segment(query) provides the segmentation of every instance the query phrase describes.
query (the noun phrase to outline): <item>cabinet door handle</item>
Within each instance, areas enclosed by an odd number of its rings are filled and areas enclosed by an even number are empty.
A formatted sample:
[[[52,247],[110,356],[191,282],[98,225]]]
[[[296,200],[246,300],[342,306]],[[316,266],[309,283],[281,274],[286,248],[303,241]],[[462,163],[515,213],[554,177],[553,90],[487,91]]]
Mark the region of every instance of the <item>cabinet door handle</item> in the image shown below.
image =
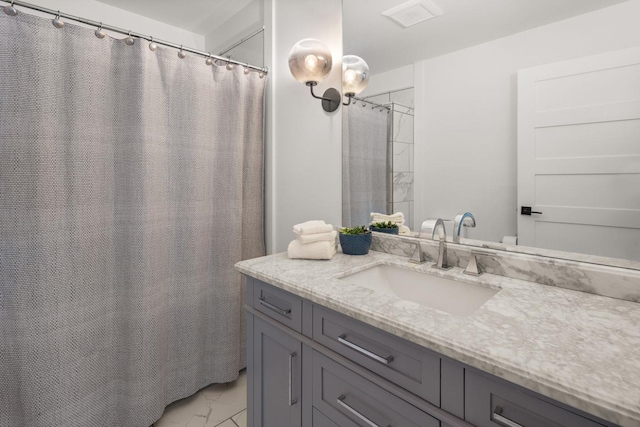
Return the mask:
[[[289,377],[288,381],[289,389],[289,406],[292,406],[297,403],[297,398],[296,400],[293,396],[293,358],[296,357],[297,353],[293,352],[289,354]]]
[[[500,406],[496,406],[493,413],[493,420],[498,423],[506,427],[525,427],[520,424],[513,421],[501,415],[503,410]]]
[[[259,297],[259,303],[264,306],[284,316],[286,316],[291,313],[291,309],[283,309],[272,304],[266,301],[264,297]]]
[[[346,339],[346,334],[342,334],[338,337],[338,341],[342,344],[372,359],[384,364],[389,364],[393,359],[392,355],[385,357],[380,356],[368,350],[361,347]]]
[[[344,402],[344,399],[347,397],[344,395],[340,395],[337,399],[337,403],[345,409],[357,417],[371,427],[381,427],[372,421],[367,417]],[[392,427],[390,424],[386,427]]]

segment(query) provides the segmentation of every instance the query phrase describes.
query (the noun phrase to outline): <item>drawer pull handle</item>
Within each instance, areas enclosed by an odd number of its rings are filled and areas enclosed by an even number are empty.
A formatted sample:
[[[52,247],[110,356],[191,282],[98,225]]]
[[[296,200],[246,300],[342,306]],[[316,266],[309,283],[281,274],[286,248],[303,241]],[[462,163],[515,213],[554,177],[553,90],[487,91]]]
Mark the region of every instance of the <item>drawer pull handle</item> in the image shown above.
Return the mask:
[[[500,406],[496,406],[493,413],[493,420],[498,423],[506,427],[525,427],[520,424],[513,421],[501,415],[503,410]]]
[[[259,303],[264,306],[284,316],[286,316],[291,313],[291,309],[286,309],[286,310],[276,306],[266,301],[264,297],[260,297],[259,299]]]
[[[338,337],[338,341],[342,344],[371,358],[381,363],[385,364],[389,364],[393,360],[393,356],[382,357],[351,342],[346,339],[346,334],[342,334]]]
[[[346,396],[342,395],[337,398],[337,403],[345,409],[357,417],[371,427],[381,427],[375,423],[365,416],[344,402],[344,398],[345,400]],[[391,425],[386,426],[391,427]]]
[[[293,358],[296,357],[297,353],[293,352],[289,354],[289,378],[288,382],[289,388],[289,406],[292,406],[297,403],[297,398],[296,400],[293,396]]]

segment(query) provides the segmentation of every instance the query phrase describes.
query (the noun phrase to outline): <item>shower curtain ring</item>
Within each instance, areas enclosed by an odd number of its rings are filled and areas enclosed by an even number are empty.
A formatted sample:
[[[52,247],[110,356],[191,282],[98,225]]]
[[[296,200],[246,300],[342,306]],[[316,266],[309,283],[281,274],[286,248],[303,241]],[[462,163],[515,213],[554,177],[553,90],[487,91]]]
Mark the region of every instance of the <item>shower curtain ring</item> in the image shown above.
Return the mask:
[[[4,13],[10,16],[15,16],[18,14],[18,10],[14,7],[14,1],[12,0],[10,4],[3,7],[3,11],[6,12]]]
[[[184,59],[186,57],[186,53],[183,51],[183,47],[181,44],[180,49],[178,53],[178,57],[181,59]]]
[[[250,73],[249,65],[247,62],[244,67],[244,74],[247,75]]]
[[[60,12],[59,10],[56,16],[52,21],[53,26],[59,29],[63,28],[65,24],[64,23],[60,18]]]
[[[227,70],[231,70],[233,69],[233,65],[232,67],[230,60],[231,62],[231,56],[228,56],[226,68]]]
[[[213,59],[211,54],[209,51],[208,56],[205,62],[207,66],[211,66],[213,63]]]
[[[104,38],[106,34],[105,33],[103,30],[103,24],[101,21],[99,27],[94,33],[97,38],[102,39]]]
[[[149,46],[148,46],[151,51],[156,51],[157,49],[157,44],[153,41],[153,37],[151,35],[150,37],[150,41]]]
[[[130,46],[134,45],[135,41],[133,37],[131,35],[131,31],[128,32],[128,36],[125,40],[125,44],[129,46]]]

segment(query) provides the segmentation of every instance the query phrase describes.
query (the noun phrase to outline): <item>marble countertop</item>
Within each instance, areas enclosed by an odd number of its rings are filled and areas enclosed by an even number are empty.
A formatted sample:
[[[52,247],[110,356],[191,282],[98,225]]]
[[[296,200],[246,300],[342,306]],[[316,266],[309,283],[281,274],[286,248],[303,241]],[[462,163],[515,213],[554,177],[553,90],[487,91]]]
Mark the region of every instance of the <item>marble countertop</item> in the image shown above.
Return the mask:
[[[338,253],[329,261],[291,260],[283,253],[240,262],[235,266],[238,271],[258,279],[484,371],[611,422],[627,427],[640,427],[640,304],[596,295],[487,274],[477,277],[463,275],[460,267],[447,271],[434,270],[429,263],[418,265],[410,264],[406,257],[372,251],[366,256],[350,256]],[[341,281],[337,278],[381,264],[394,265],[481,286],[499,287],[500,291],[469,317],[461,317]]]

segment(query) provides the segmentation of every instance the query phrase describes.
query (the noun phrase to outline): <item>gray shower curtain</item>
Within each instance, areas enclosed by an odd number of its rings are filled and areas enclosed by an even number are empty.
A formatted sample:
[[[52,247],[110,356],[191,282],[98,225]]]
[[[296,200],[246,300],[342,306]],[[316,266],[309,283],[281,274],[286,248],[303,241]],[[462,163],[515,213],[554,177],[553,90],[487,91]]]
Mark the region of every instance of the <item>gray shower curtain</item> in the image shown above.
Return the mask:
[[[85,427],[100,426],[147,427],[162,414],[165,404],[190,395],[208,383],[233,381],[244,364],[241,277],[232,269],[236,261],[264,254],[263,225],[263,80],[255,72],[245,75],[241,66],[229,72],[224,66],[206,66],[203,58],[192,55],[179,60],[176,50],[165,48],[152,53],[143,39],[128,47],[122,40],[95,38],[92,29],[71,25],[56,30],[50,20],[21,13],[13,18],[0,12],[0,427]]]
[[[358,102],[343,108],[343,181],[342,196],[343,202],[342,216],[343,226],[367,225],[371,221],[370,212],[387,213],[391,211],[392,195],[391,187],[392,183],[391,176],[392,171],[389,162],[391,158],[390,129],[390,116],[387,109],[373,108],[367,103]]]

